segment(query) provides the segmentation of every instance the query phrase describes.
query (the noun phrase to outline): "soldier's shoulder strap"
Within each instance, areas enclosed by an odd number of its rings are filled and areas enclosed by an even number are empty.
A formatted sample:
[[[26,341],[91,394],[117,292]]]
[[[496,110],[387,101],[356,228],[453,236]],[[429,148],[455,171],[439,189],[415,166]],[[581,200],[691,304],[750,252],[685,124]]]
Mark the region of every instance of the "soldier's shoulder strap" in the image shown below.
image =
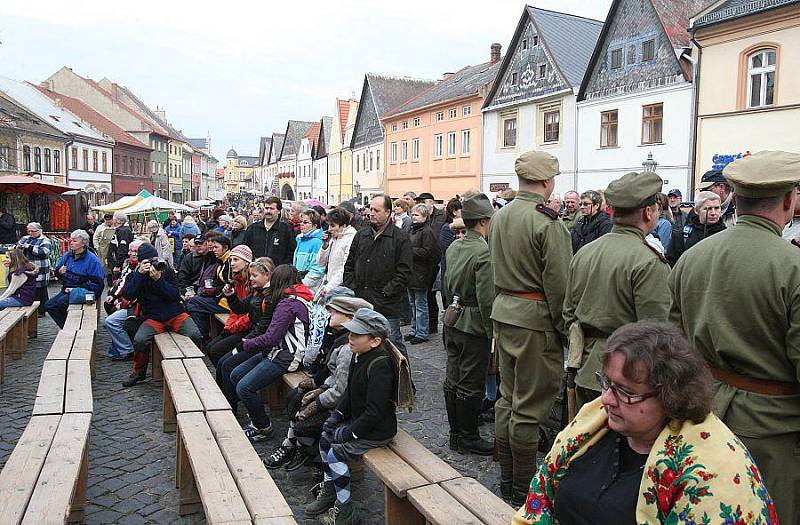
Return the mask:
[[[536,205],[535,209],[541,213],[545,214],[552,220],[558,220],[559,216],[558,212],[548,207],[542,203]]]
[[[660,251],[654,246],[649,243],[645,240],[644,241],[644,245],[654,253],[658,257],[661,262],[666,263],[667,263],[667,260],[664,254]]]

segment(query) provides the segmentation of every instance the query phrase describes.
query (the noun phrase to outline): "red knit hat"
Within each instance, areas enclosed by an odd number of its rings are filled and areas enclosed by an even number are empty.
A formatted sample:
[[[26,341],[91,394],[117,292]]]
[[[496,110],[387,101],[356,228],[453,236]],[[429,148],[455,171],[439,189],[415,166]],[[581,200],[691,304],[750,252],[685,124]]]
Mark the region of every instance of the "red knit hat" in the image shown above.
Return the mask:
[[[235,256],[249,263],[253,262],[253,257],[252,250],[248,246],[244,245],[237,245],[231,250],[230,255]]]

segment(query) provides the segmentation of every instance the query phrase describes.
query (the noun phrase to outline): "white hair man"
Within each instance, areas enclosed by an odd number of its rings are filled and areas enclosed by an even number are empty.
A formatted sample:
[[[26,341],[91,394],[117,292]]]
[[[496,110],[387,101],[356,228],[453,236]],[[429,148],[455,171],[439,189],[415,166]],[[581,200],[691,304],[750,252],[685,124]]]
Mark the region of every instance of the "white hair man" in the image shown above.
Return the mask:
[[[107,266],[111,271],[111,275],[106,276],[109,286],[113,279],[119,277],[121,270],[123,264],[128,255],[128,249],[130,244],[133,240],[133,233],[127,223],[127,217],[124,212],[118,211],[114,213],[113,223],[115,228],[114,235],[109,245],[107,257],[106,258]]]
[[[24,256],[37,267],[38,271],[36,281],[36,291],[35,300],[40,302],[38,312],[41,317],[45,312],[45,305],[49,299],[47,288],[50,278],[50,261],[51,247],[50,240],[43,234],[43,230],[41,224],[37,222],[32,222],[27,225],[27,235],[23,236],[17,243],[17,247],[23,250]]]

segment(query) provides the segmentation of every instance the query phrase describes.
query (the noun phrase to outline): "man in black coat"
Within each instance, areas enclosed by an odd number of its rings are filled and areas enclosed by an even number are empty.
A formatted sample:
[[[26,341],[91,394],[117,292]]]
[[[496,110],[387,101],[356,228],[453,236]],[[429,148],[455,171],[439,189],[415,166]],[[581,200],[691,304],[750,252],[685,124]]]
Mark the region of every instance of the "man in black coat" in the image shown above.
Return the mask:
[[[601,195],[595,191],[589,190],[580,195],[580,208],[582,216],[571,231],[573,254],[577,252],[580,248],[611,231],[613,224],[611,217],[601,209],[603,200]]]
[[[115,279],[119,277],[124,262],[127,258],[129,245],[133,240],[134,236],[127,222],[126,213],[118,211],[114,213],[113,223],[115,227],[115,233],[109,246],[107,257],[107,267],[112,270],[111,275],[106,275],[107,279]]]
[[[191,252],[186,254],[181,258],[181,262],[177,277],[182,297],[186,294],[188,289],[192,289],[193,294],[197,292],[199,281],[204,269],[210,264],[215,264],[216,260],[215,256],[209,253],[205,238],[201,237],[197,237],[190,240],[191,244]],[[183,241],[188,237],[183,237]]]
[[[375,310],[387,318],[391,329],[389,338],[403,354],[408,355],[400,331],[400,305],[406,294],[411,271],[412,254],[408,235],[394,225],[391,217],[392,201],[388,195],[378,195],[371,200],[369,218],[370,226],[362,229],[356,234],[351,245],[349,255],[345,264],[343,284],[354,291],[357,296],[371,303]]]
[[[293,256],[296,245],[296,238],[292,228],[280,219],[282,204],[280,199],[276,197],[268,197],[265,202],[263,210],[264,217],[263,221],[255,222],[248,227],[245,233],[244,242],[252,251],[254,259],[260,257],[268,257],[277,265],[293,263]]]
[[[421,203],[426,205],[430,212],[428,223],[437,238],[443,227],[447,222],[447,215],[445,210],[436,207],[436,202],[433,195],[427,192],[423,192],[415,199],[417,203]],[[434,285],[440,269],[440,264],[435,264],[431,269],[428,285],[428,311],[429,333],[438,333],[439,309],[436,294],[436,290],[433,290]]]

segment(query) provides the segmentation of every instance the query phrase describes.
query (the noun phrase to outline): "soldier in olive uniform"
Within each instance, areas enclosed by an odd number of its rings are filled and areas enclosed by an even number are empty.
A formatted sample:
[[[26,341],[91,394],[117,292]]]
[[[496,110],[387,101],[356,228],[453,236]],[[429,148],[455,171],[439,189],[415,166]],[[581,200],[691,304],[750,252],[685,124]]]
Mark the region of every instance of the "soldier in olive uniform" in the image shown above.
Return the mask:
[[[581,211],[578,206],[579,205],[580,197],[579,193],[571,190],[565,193],[565,207],[561,215],[561,219],[569,231],[572,230],[577,223],[582,217]]]
[[[671,300],[668,283],[669,267],[662,254],[645,241],[645,236],[654,229],[660,217],[655,196],[662,190],[662,179],[654,173],[637,173],[633,172],[611,182],[605,192],[607,202],[614,209],[614,225],[611,232],[581,248],[574,257],[570,265],[566,296],[564,302],[564,318],[566,326],[571,330],[574,322],[579,324],[585,343],[580,368],[576,376],[577,411],[584,404],[599,396],[601,391],[595,375],[601,368],[600,357],[608,337],[620,326],[645,319],[668,320]]]
[[[496,418],[496,441],[501,469],[501,492],[517,506],[524,502],[530,481],[537,467],[537,449],[540,425],[547,420],[561,387],[563,374],[563,343],[566,339],[562,309],[568,268],[572,250],[569,233],[557,213],[544,205],[554,188],[554,177],[559,174],[558,159],[544,152],[533,151],[522,154],[516,161],[515,169],[519,182],[519,190],[514,200],[495,214],[490,225],[489,242],[496,293],[491,318],[494,322],[495,350],[498,354],[501,383],[500,396],[495,406]]]
[[[776,505],[781,523],[800,524],[800,258],[795,247],[781,240],[781,230],[792,217],[796,196],[795,187],[800,179],[800,154],[772,151],[763,151],[735,161],[725,168],[724,175],[733,186],[737,197],[738,220],[736,226],[703,241],[684,254],[673,269],[670,280],[672,299],[671,319],[682,327],[689,339],[703,355],[717,381],[714,411],[747,446],[763,475],[770,494]]]
[[[455,324],[445,327],[445,336],[447,355],[446,379],[444,385],[445,398],[450,430],[450,449],[482,455],[493,455],[494,445],[482,439],[478,431],[478,419],[483,398],[491,351],[492,323],[490,316],[495,295],[489,250],[486,238],[494,209],[489,199],[482,193],[463,201],[462,218],[467,228],[465,237],[452,243],[446,253],[447,271],[444,283],[447,297],[458,296],[462,311]]]

